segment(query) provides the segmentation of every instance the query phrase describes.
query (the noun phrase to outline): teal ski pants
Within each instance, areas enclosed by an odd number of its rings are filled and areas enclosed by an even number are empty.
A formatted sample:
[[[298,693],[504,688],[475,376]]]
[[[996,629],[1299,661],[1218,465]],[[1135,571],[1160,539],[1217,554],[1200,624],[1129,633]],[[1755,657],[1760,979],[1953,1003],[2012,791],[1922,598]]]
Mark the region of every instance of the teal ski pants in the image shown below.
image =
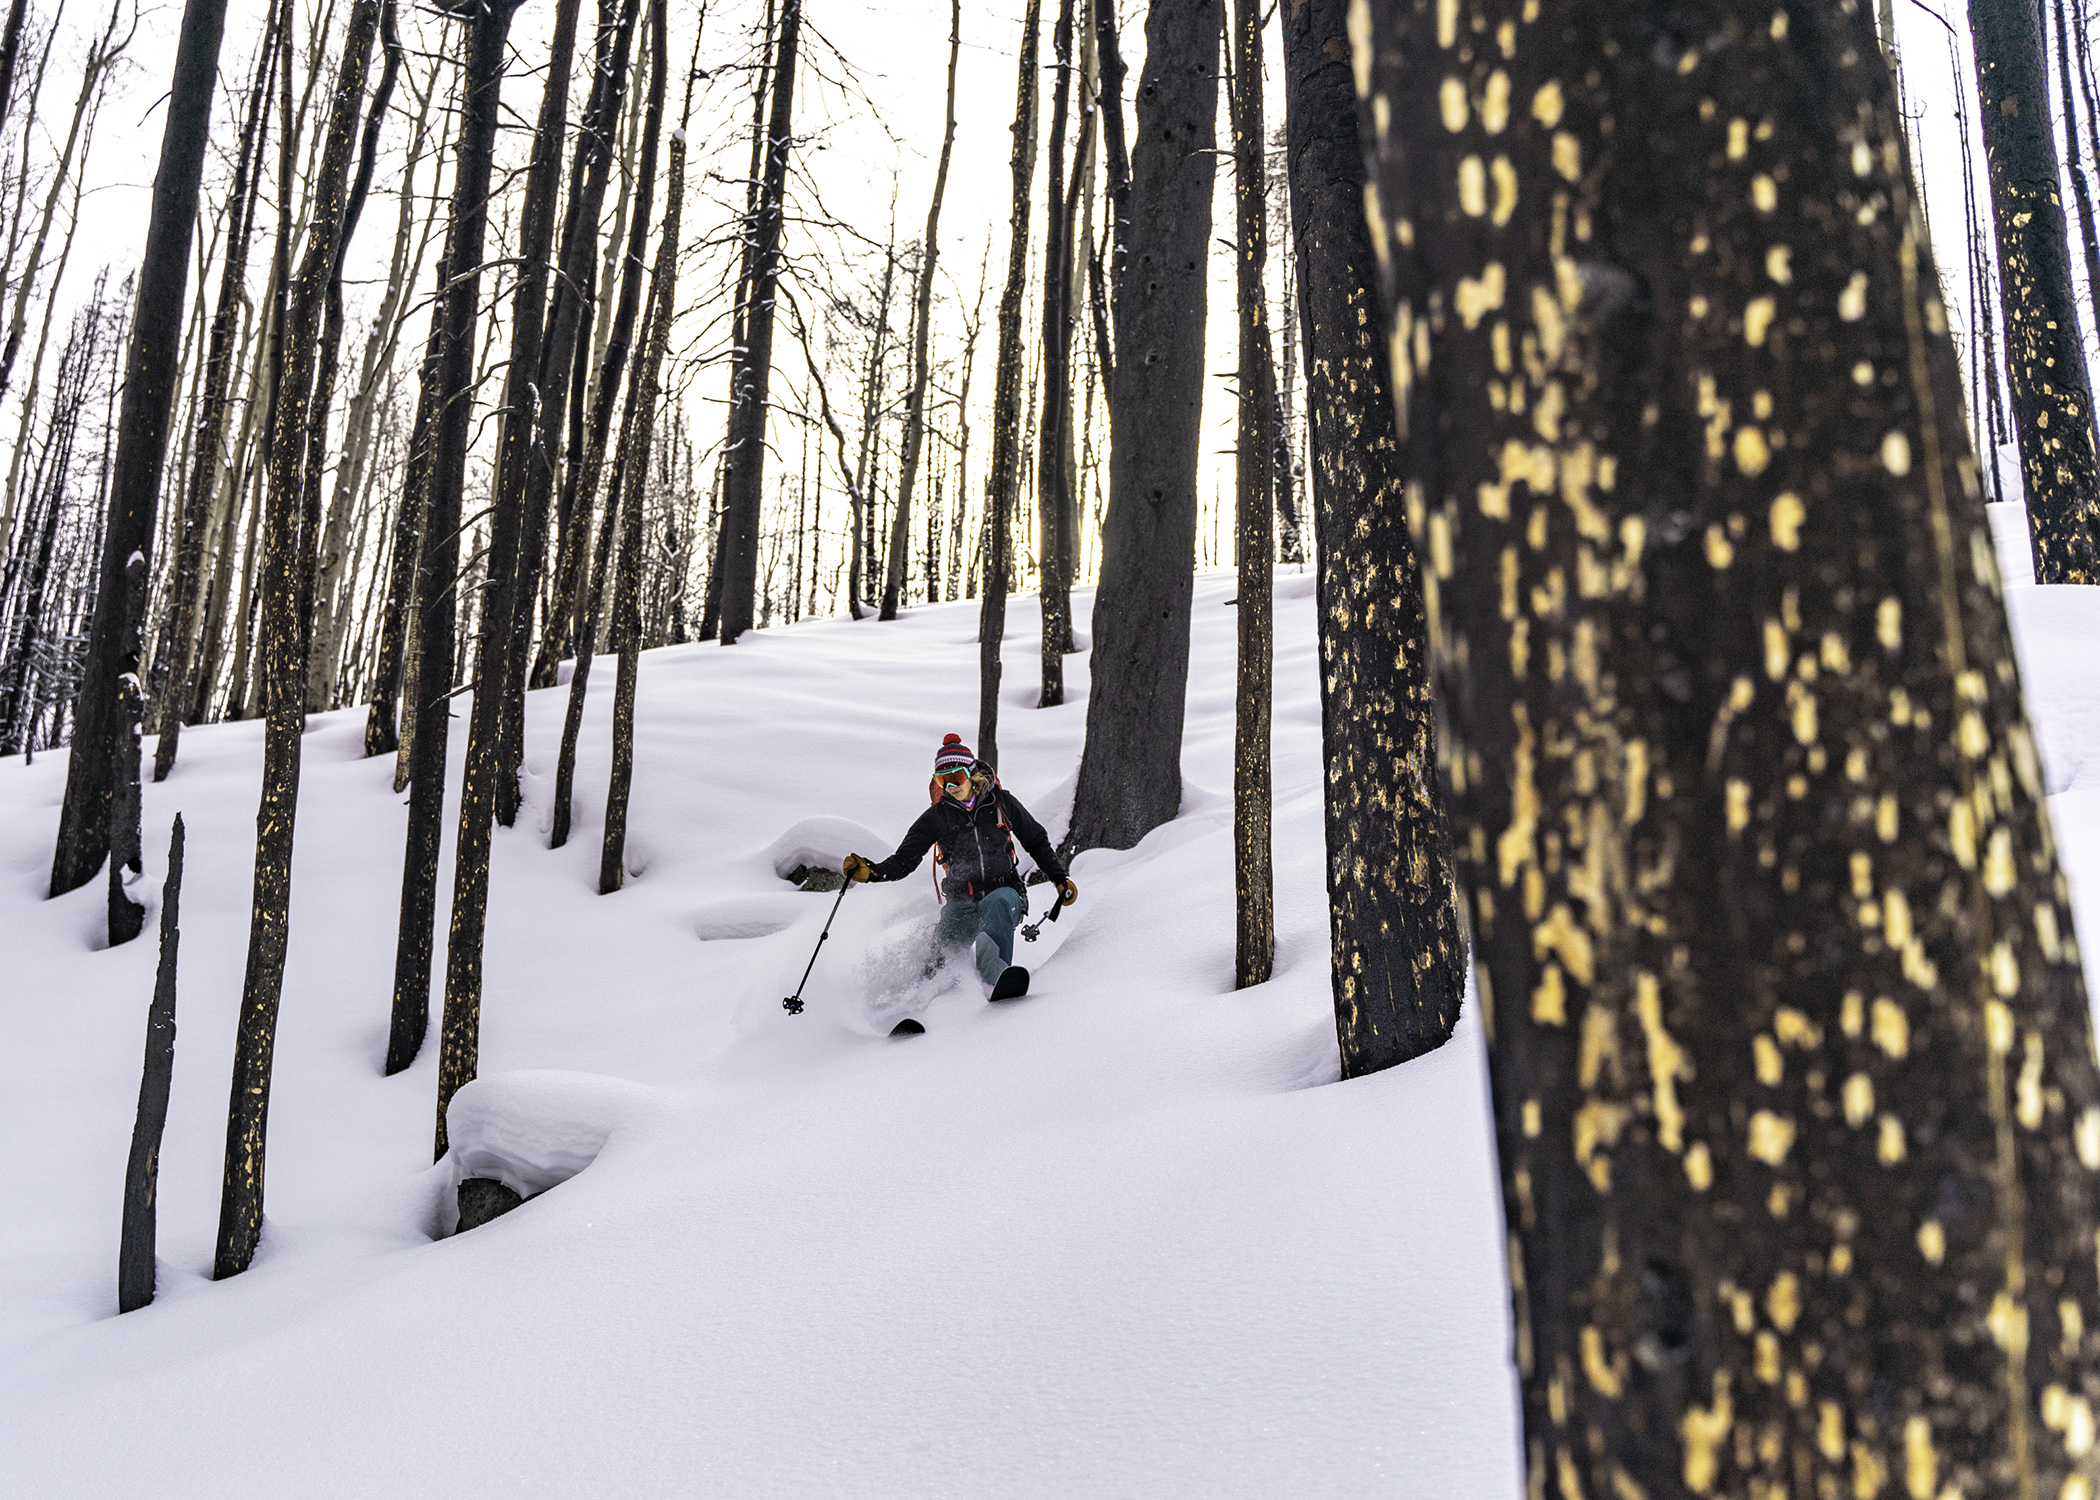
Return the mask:
[[[940,939],[951,947],[973,946],[976,969],[987,984],[995,983],[999,975],[1012,961],[1014,929],[1028,909],[1025,896],[1009,888],[1000,886],[976,901],[965,897],[950,898],[942,908],[939,926]]]

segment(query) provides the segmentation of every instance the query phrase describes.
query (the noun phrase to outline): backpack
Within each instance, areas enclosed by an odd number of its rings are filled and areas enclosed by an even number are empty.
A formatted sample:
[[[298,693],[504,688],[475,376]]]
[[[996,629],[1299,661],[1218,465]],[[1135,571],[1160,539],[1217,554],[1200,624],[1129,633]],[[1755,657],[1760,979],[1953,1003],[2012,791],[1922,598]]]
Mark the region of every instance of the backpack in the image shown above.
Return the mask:
[[[1006,836],[1009,864],[1018,872],[1019,864],[1011,829],[1007,823],[1003,802],[998,801],[998,793],[1003,789],[996,772],[980,761],[972,765],[973,780],[980,769],[990,778],[992,795],[997,813],[997,826]],[[934,863],[930,870],[936,889],[937,902],[945,905],[944,877],[948,862],[947,856],[937,841],[931,849]],[[943,793],[938,780],[929,780],[930,803],[937,806],[942,799]]]

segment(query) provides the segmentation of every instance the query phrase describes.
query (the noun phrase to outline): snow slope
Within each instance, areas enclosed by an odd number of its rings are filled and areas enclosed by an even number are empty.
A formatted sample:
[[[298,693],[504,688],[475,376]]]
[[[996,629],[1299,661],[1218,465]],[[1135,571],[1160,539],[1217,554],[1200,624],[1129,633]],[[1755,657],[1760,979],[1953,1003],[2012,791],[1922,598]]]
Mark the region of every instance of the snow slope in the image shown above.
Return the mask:
[[[403,1076],[382,1078],[404,813],[387,763],[359,760],[360,712],[316,717],[306,740],[292,932],[270,1119],[269,1221],[256,1267],[228,1284],[208,1281],[233,1033],[245,947],[260,727],[192,730],[173,778],[145,794],[153,902],[174,811],[189,824],[175,1091],[160,1176],[160,1301],[114,1317],[116,1236],[154,944],[99,951],[103,887],[43,901],[64,757],[0,763],[0,1029],[0,1489],[11,1495],[561,1496],[1512,1495],[1518,1486],[1496,1196],[1477,1032],[1403,1070],[1340,1084],[1327,995],[1312,577],[1279,576],[1276,741],[1277,978],[1233,993],[1230,810],[1233,581],[1209,575],[1197,584],[1183,816],[1132,851],[1080,857],[1081,902],[1018,956],[1040,970],[1032,998],[993,1010],[967,972],[919,978],[936,908],[930,877],[848,892],[797,1019],[781,1011],[834,898],[794,891],[775,871],[843,839],[881,855],[919,812],[939,735],[975,728],[975,606],[924,608],[893,625],[822,621],[644,657],[628,888],[596,896],[611,679],[593,696],[574,842],[549,852],[544,831],[562,693],[531,695],[526,814],[495,838],[481,1073],[453,1115],[471,1170],[553,1189],[486,1228],[440,1240],[455,1166],[430,1167],[435,1042]],[[1033,604],[1015,601],[1002,722],[1003,779],[1056,832],[1066,817],[1085,718],[1085,657],[1069,660],[1070,704],[1035,711]],[[928,1036],[886,1040],[900,1014],[923,1017]]]
[[[0,1028],[0,1493],[29,1496],[1333,1496],[1497,1497],[1521,1489],[1481,1040],[1469,1008],[1455,1044],[1396,1071],[1339,1084],[1326,987],[1312,578],[1279,576],[1276,739],[1277,978],[1231,992],[1231,578],[1198,579],[1183,816],[1132,851],[1080,857],[1081,903],[1019,956],[1040,968],[1034,997],[993,1010],[966,973],[919,978],[935,910],[930,877],[848,892],[797,1019],[781,1011],[834,897],[793,891],[779,872],[850,847],[883,854],[918,812],[939,734],[975,726],[974,607],[922,608],[892,626],[827,620],[644,657],[629,887],[595,895],[609,692],[593,703],[574,843],[544,847],[559,692],[531,695],[526,815],[495,839],[481,1077],[454,1105],[463,1169],[545,1194],[487,1227],[447,1240],[456,1160],[429,1167],[435,1046],[401,1077],[382,1078],[403,819],[388,763],[358,760],[359,714],[317,717],[306,741],[293,931],[273,1091],[268,1226],[255,1269],[226,1285],[208,1281],[232,1037],[244,952],[260,728],[193,730],[172,780],[147,792],[148,873],[133,894],[158,893],[168,820],[180,808],[190,828],[175,1094],[161,1172],[160,1301],[114,1317],[116,1234],[154,945],[99,951],[103,888],[42,901],[64,758],[0,762]],[[2022,587],[2012,597],[2061,840],[2086,932],[2100,931],[2099,691],[2100,591]],[[1033,605],[1015,602],[1002,729],[1005,780],[1055,832],[1065,820],[1085,716],[1085,657],[1069,660],[1070,705],[1034,710]],[[884,1039],[901,1014],[925,1019],[926,1037]]]

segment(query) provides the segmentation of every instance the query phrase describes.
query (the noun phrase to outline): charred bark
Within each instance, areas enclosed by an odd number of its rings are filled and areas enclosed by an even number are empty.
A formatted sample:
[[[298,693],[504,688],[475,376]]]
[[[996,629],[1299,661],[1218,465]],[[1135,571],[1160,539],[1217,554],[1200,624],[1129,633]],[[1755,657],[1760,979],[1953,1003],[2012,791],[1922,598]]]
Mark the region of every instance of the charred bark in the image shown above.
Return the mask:
[[[158,1161],[171,1091],[176,1026],[177,976],[180,937],[179,904],[183,874],[185,829],[179,812],[172,825],[167,874],[163,889],[159,923],[160,945],[154,992],[149,1015],[141,1084],[127,1169],[119,1255],[119,1312],[128,1312],[152,1303],[156,1288],[157,1194]]]
[[[1273,607],[1273,516],[1274,376],[1265,297],[1267,250],[1262,24],[1260,0],[1236,0],[1232,20],[1231,114],[1237,227],[1236,270],[1239,336],[1236,484],[1238,590],[1234,788],[1236,919],[1235,988],[1266,983],[1273,969],[1275,941],[1271,834],[1271,726]]]

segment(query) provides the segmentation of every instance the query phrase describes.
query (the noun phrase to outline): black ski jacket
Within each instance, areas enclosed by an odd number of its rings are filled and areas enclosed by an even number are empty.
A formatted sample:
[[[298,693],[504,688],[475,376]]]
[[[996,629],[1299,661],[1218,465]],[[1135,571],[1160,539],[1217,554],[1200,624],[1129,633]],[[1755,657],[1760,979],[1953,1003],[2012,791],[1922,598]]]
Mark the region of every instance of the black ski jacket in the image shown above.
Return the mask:
[[[948,898],[976,899],[1002,886],[1025,894],[1024,883],[1014,861],[1008,829],[1052,882],[1065,880],[1067,872],[1042,828],[1010,792],[996,787],[968,808],[945,795],[917,819],[891,857],[872,865],[875,881],[893,881],[914,873],[931,847],[938,843],[947,865],[942,887]],[[999,827],[1003,812],[1006,828]]]

